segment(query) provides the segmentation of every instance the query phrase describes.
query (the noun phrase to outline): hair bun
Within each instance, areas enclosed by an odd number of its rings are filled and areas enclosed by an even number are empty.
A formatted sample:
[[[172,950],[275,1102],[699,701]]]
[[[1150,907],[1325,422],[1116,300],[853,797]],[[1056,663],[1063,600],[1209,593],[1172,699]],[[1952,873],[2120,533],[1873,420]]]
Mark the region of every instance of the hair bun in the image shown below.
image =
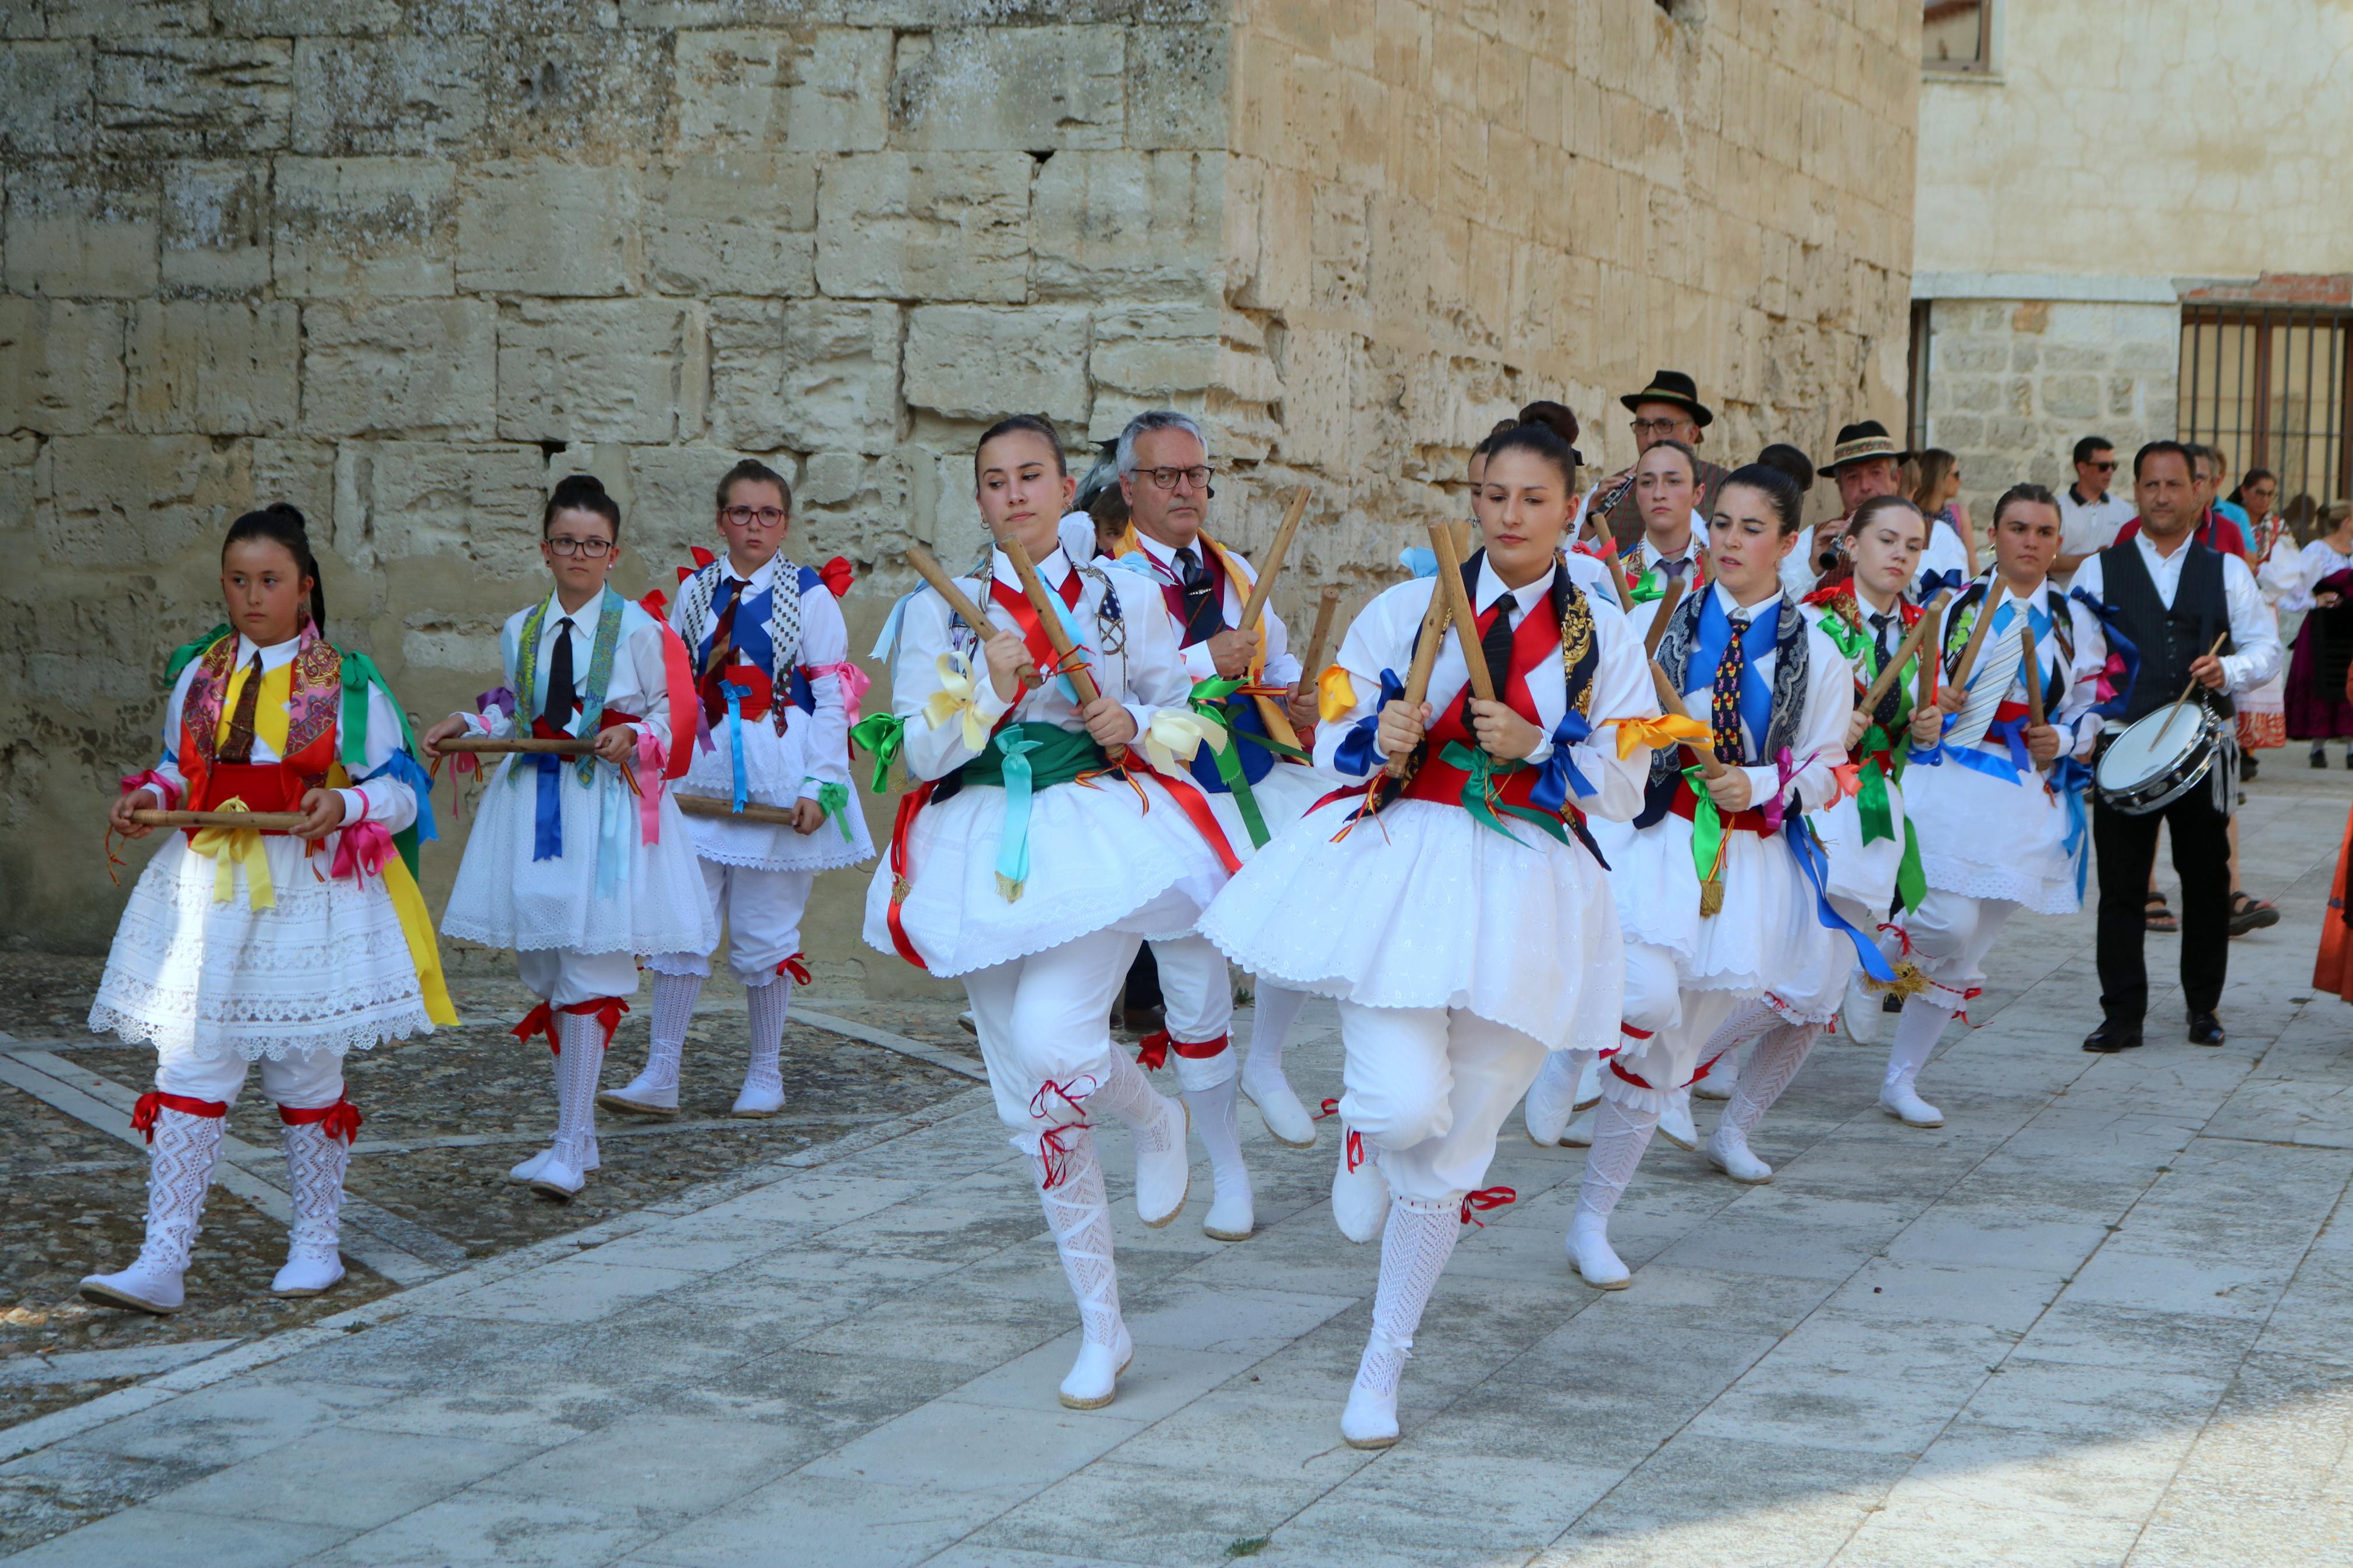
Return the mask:
[[[266,515],[285,520],[297,529],[307,532],[307,521],[303,513],[292,504],[281,500],[271,504],[264,510]]]
[[[1520,411],[1519,421],[1523,424],[1541,425],[1551,429],[1566,442],[1573,446],[1577,439],[1580,429],[1579,421],[1571,410],[1556,401],[1539,400],[1525,406]]]

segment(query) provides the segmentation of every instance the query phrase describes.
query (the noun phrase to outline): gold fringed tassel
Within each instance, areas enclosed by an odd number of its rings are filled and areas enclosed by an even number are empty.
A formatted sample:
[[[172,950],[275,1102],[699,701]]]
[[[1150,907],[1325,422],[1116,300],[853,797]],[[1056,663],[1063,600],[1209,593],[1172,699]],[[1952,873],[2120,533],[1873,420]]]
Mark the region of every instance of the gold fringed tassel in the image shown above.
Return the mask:
[[[1896,978],[1891,983],[1883,983],[1865,975],[1862,979],[1863,987],[1872,994],[1882,995],[1894,995],[1904,1001],[1929,988],[1933,982],[1910,960],[1897,960],[1892,965]]]
[[[997,876],[997,888],[1001,897],[1008,902],[1017,901],[1021,898],[1026,883],[1011,879],[999,872]]]

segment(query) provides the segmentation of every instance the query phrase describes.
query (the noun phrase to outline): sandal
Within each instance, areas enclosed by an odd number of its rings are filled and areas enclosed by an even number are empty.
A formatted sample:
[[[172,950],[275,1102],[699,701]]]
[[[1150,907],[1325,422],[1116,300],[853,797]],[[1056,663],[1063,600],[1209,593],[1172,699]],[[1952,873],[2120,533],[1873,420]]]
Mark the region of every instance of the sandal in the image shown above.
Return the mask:
[[[2279,910],[2267,901],[2254,900],[2242,890],[2234,890],[2232,899],[2229,924],[2230,934],[2235,937],[2254,930],[2265,928],[2277,924],[2280,919]]]
[[[2145,927],[2147,931],[2168,933],[2178,932],[2179,929],[2179,921],[2161,892],[2151,892],[2147,899],[2145,906]]]

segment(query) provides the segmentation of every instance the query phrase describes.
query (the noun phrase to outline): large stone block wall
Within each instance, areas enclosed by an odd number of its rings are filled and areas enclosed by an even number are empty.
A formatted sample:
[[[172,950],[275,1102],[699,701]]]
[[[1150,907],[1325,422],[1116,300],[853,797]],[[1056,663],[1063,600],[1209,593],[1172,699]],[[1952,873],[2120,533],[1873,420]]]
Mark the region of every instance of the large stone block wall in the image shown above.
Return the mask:
[[[628,511],[619,586],[642,593],[709,536],[709,486],[736,455],[760,455],[795,480],[797,555],[849,554],[867,574],[846,605],[860,650],[900,586],[908,540],[966,559],[981,541],[966,464],[980,425],[1008,409],[1039,410],[1099,440],[1141,406],[1171,402],[1204,414],[1217,447],[1219,526],[1247,549],[1262,545],[1289,485],[1319,487],[1290,602],[1327,580],[1368,592],[1421,520],[1459,512],[1465,449],[1497,415],[1534,395],[1562,395],[1589,419],[1588,458],[1620,462],[1630,446],[1613,399],[1662,363],[1692,369],[1726,414],[1711,451],[1728,458],[1783,434],[1819,447],[1841,419],[1900,410],[1917,30],[1897,0],[1592,0],[1587,4],[1263,4],[1256,0],[125,0],[0,2],[0,542],[12,564],[0,586],[0,941],[101,946],[121,899],[103,881],[97,822],[114,774],[152,750],[164,649],[216,621],[216,542],[234,514],[273,498],[301,505],[323,547],[332,632],[375,655],[418,715],[441,713],[494,682],[499,621],[544,587],[533,546],[539,499],[564,472],[598,473]],[[882,990],[917,980],[856,941],[862,876],[822,881],[807,941],[826,983]],[[459,834],[427,857],[428,899],[447,891]]]

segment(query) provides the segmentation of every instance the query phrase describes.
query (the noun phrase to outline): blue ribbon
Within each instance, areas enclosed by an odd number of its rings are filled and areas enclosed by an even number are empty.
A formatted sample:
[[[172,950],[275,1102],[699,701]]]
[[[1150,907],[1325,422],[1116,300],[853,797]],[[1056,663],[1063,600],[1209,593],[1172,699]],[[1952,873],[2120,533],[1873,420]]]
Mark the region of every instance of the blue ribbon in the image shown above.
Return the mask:
[[[2074,860],[2079,903],[2085,890],[2088,857],[2083,853],[2088,826],[2084,794],[2093,783],[2094,772],[2090,766],[2073,756],[2063,756],[2055,763],[2049,780],[2050,787],[2059,797],[2067,813],[2067,832],[2062,847]]]
[[[1438,572],[1438,562],[1434,550],[1424,545],[1401,549],[1398,557],[1398,564],[1417,579],[1435,578]]]
[[[1404,694],[1403,683],[1391,668],[1381,670],[1379,696],[1371,712],[1356,722],[1342,739],[1335,753],[1334,767],[1338,771],[1360,777],[1370,775],[1380,765],[1376,746],[1380,712],[1391,701],[1401,700]]]
[[[537,773],[534,819],[533,862],[562,858],[563,845],[560,782],[564,758],[543,753],[528,758]]]
[[[1085,665],[1097,678],[1100,686],[1100,672],[1093,639],[1055,592],[1047,595],[1076,651],[1076,657],[1068,662]],[[1064,674],[1054,678],[1060,688],[1074,707],[1080,706],[1076,691],[1068,675]]]
[[[1828,857],[1803,816],[1793,813],[1784,818],[1781,833],[1799,870],[1815,891],[1818,921],[1825,929],[1845,935],[1854,946],[1864,972],[1880,984],[1893,984],[1896,976],[1875,942],[1866,937],[1837,911],[1827,892]]]
[[[2001,741],[2007,747],[2014,781],[2032,773],[2033,763],[2024,738],[2024,730],[2033,716],[2030,714],[2023,714],[2015,719],[1990,722],[1986,732],[1986,739]]]
[[[1929,569],[1923,571],[1914,591],[1915,602],[1926,605],[1937,592],[1949,591],[1957,595],[1966,584],[1967,579],[1959,569],[1948,569],[1941,573]]]
[[[434,841],[438,838],[431,803],[432,779],[406,750],[395,750],[384,766],[363,777],[359,783],[387,775],[411,788],[417,799],[417,812],[416,826],[419,841]]]
[[[1530,805],[1549,813],[1565,814],[1570,789],[1581,796],[1591,796],[1597,792],[1570,759],[1570,748],[1586,741],[1592,731],[1584,716],[1572,710],[1567,712],[1550,737],[1553,749],[1530,795]]]
[[[742,738],[741,700],[750,694],[751,688],[723,679],[720,685],[726,705],[732,763],[733,794],[732,809],[738,814],[744,810],[748,797],[746,772]]]
[[[997,869],[1000,892],[1009,900],[1018,897],[1029,869],[1029,830],[1033,796],[1032,768],[1026,755],[1041,744],[1015,727],[998,732],[994,742],[1002,757],[1001,780],[1006,797]]]
[[[2108,720],[2122,719],[2137,679],[2141,659],[2136,646],[2118,630],[2116,623],[2119,613],[2115,606],[2091,595],[2085,589],[2072,589],[2069,597],[2084,605],[2101,621],[2108,647],[2123,664],[2123,678],[2114,697],[2088,710]]]

